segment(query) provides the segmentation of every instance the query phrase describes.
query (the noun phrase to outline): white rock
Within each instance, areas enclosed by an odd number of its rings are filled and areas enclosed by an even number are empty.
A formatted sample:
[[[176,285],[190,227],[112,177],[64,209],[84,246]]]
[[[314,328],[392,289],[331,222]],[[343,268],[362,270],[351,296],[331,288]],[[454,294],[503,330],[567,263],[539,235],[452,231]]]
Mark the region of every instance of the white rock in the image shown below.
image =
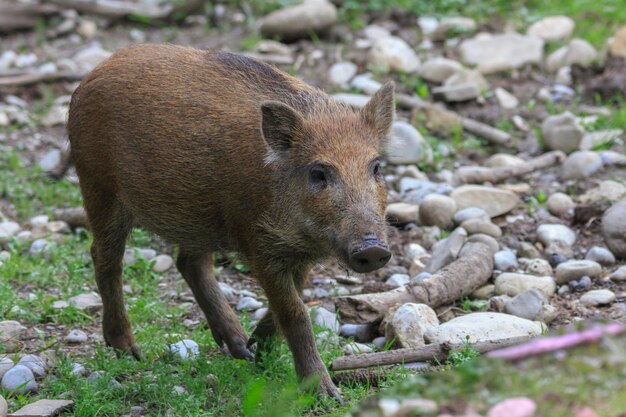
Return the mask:
[[[236,308],[241,311],[242,310],[250,310],[250,311],[259,309],[259,308],[263,307],[263,304],[259,301],[254,298],[250,297],[242,297],[239,301]]]
[[[568,156],[568,157],[563,164],[561,170],[561,176],[563,180],[581,179],[589,177],[601,169],[603,166],[602,158],[598,153],[591,151],[577,151]]]
[[[565,68],[565,58],[568,52],[568,46],[563,46],[550,54],[546,59],[545,68],[551,73],[555,73],[561,68]]]
[[[467,82],[462,84],[450,85],[447,84],[443,86],[433,88],[432,93],[437,96],[442,96],[447,102],[461,102],[476,99],[480,94],[480,88],[474,83]]]
[[[584,305],[589,306],[595,306],[609,304],[616,300],[616,295],[612,291],[604,289],[598,290],[593,290],[586,293],[580,298],[580,302]]]
[[[421,16],[417,18],[418,25],[423,35],[427,36],[433,33],[437,29],[439,22],[437,18],[428,16]]]
[[[58,149],[52,149],[45,154],[43,158],[39,162],[39,167],[45,172],[50,172],[57,168],[61,162],[62,158],[62,152]]]
[[[80,310],[83,310],[93,314],[94,313],[102,309],[102,301],[101,297],[97,294],[92,292],[93,293],[88,293],[82,294],[72,297],[68,300],[69,304]]]
[[[0,380],[1,380],[5,373],[14,366],[14,363],[12,359],[8,357],[0,357]]]
[[[337,86],[343,86],[347,85],[352,78],[356,75],[357,71],[357,66],[350,62],[339,62],[334,64],[333,64],[329,70],[329,79],[331,83]]]
[[[451,197],[456,201],[458,211],[469,207],[481,208],[491,217],[496,217],[505,214],[515,208],[520,202],[519,197],[514,193],[510,191],[490,187],[475,185],[464,185],[457,188],[452,192]]]
[[[567,86],[571,86],[573,83],[573,81],[571,73],[571,67],[567,66],[565,66],[558,69],[557,72],[555,79],[556,82]]]
[[[409,283],[410,279],[409,275],[405,274],[393,274],[390,278],[385,281],[386,284],[391,286],[398,287],[403,286]]]
[[[610,277],[611,280],[615,282],[626,282],[626,266],[621,266],[615,272],[614,271]]]
[[[50,127],[58,125],[64,125],[67,121],[69,106],[63,105],[55,105],[50,108],[41,118],[41,124],[46,127]]]
[[[8,320],[10,321],[0,321],[0,344],[4,345],[5,349],[7,353],[11,353],[15,351],[19,343],[22,334],[28,329],[16,321]]]
[[[10,242],[11,240],[21,229],[20,225],[18,223],[11,221],[4,221],[0,223],[0,245]]]
[[[512,94],[503,88],[498,87],[500,88],[496,88],[494,92],[497,100],[500,106],[505,109],[512,109],[516,108],[519,104],[519,100]]]
[[[387,219],[393,224],[399,224],[418,223],[418,216],[419,206],[414,204],[402,203],[392,203],[387,206],[385,213]]]
[[[425,344],[424,339],[425,332],[438,326],[439,322],[436,314],[431,308],[424,304],[406,303],[401,306],[394,311],[390,312],[383,322],[382,327],[384,330],[385,336],[388,341],[395,339],[395,343],[400,347],[407,348],[414,348],[423,346]]]
[[[84,38],[89,39],[94,38],[97,33],[98,28],[96,23],[90,20],[83,19],[79,25],[76,31],[80,35]]]
[[[550,213],[558,217],[562,218],[572,214],[574,209],[576,205],[572,199],[568,195],[561,193],[554,193],[548,198],[547,202],[547,206]]]
[[[461,52],[464,62],[470,65],[477,65],[480,72],[484,74],[488,74],[511,69],[515,69],[527,64],[539,64],[543,57],[544,40],[533,36],[526,36],[515,33],[494,34],[496,35],[481,34],[473,38],[463,41],[460,47]]]
[[[474,343],[484,341],[492,341],[507,338],[529,336],[537,336],[541,335],[544,327],[541,323],[528,320],[506,314],[489,312],[479,312],[457,317],[443,324],[438,327],[426,332],[426,339],[431,343],[463,343],[467,342]]]
[[[377,25],[369,25],[363,29],[363,34],[368,40],[373,42],[379,39],[392,36],[388,29]]]
[[[603,266],[610,266],[615,264],[616,260],[614,255],[608,250],[602,247],[595,246],[590,248],[586,255],[584,259],[594,261],[598,263]]]
[[[588,260],[571,260],[559,264],[556,268],[556,282],[559,284],[565,284],[573,280],[577,280],[584,276],[592,278],[597,276],[601,273],[602,269],[601,265],[596,262]]]
[[[450,36],[455,34],[470,33],[476,30],[477,24],[473,19],[466,17],[456,16],[442,18],[437,27],[430,36],[431,40],[437,41],[444,40]]]
[[[572,246],[576,240],[576,233],[568,227],[563,225],[557,224],[543,224],[538,227],[537,232],[538,240],[546,246],[548,246],[556,241],[560,241],[568,246]]]
[[[407,122],[397,121],[393,123],[390,138],[386,146],[386,150],[388,161],[393,164],[417,164],[423,162],[432,162],[433,157],[431,148],[416,128]]]
[[[166,271],[170,269],[173,265],[174,261],[173,261],[172,257],[166,254],[162,254],[155,257],[153,261],[152,270],[155,272],[161,273]]]
[[[86,342],[88,338],[86,333],[81,330],[78,330],[74,329],[76,330],[71,330],[65,338],[66,342],[73,344],[80,344]]]
[[[373,349],[366,345],[359,343],[353,342],[346,345],[342,348],[342,350],[345,355],[356,355],[366,353],[371,353]]]
[[[169,351],[183,360],[189,360],[198,357],[200,353],[198,344],[192,340],[187,339],[178,342],[174,344],[169,345]]]
[[[85,70],[90,70],[92,69],[106,59],[111,56],[111,52],[105,50],[98,44],[94,44],[80,51],[74,56],[74,60],[79,66]]]
[[[278,36],[289,40],[307,36],[312,32],[320,32],[324,31],[334,24],[337,20],[337,10],[334,4],[327,1],[306,1],[305,3],[285,7],[270,13],[261,20],[260,26],[260,30],[263,36],[270,37]]]
[[[237,291],[233,288],[227,284],[222,282],[217,283],[219,284],[220,289],[225,297],[229,302],[233,302],[236,301],[237,297]]]
[[[414,50],[403,40],[396,37],[392,36],[376,40],[369,52],[368,59],[369,64],[375,68],[387,71],[401,71],[407,73],[414,73],[419,69],[420,61]]]
[[[541,276],[527,275],[515,273],[502,273],[495,279],[495,293],[501,295],[507,295],[513,297],[526,291],[533,288],[541,291],[548,299],[556,293],[556,284],[554,279],[550,276]]]
[[[585,132],[574,115],[568,112],[562,114],[550,116],[543,121],[541,128],[545,143],[548,148],[552,150],[560,150],[567,153],[570,153],[578,149],[582,141]]]
[[[516,156],[502,153],[498,153],[493,155],[486,160],[484,164],[485,166],[493,168],[504,167],[511,167],[518,166],[526,164],[526,161]]]
[[[569,44],[563,61],[564,65],[569,66],[576,64],[584,66],[587,66],[597,59],[598,54],[594,47],[587,41],[580,39],[573,39]]]
[[[575,26],[574,20],[566,16],[548,16],[536,22],[528,28],[527,33],[529,35],[539,37],[543,39],[547,42],[553,42],[566,40],[571,37]]]
[[[451,76],[463,68],[459,62],[447,58],[437,57],[427,61],[420,66],[419,72],[420,76],[427,81],[437,83],[442,83],[447,80]]]
[[[368,103],[371,98],[370,96],[360,94],[344,93],[337,93],[333,94],[333,98],[352,107],[357,108],[363,108]]]
[[[442,228],[447,228],[453,225],[453,217],[457,209],[456,201],[452,198],[444,195],[434,194],[428,194],[419,206],[419,215],[420,223],[425,226],[436,226]]]
[[[314,324],[331,330],[336,333],[339,333],[341,325],[337,319],[336,314],[330,312],[322,307],[312,307],[311,310],[311,316],[313,320]]]

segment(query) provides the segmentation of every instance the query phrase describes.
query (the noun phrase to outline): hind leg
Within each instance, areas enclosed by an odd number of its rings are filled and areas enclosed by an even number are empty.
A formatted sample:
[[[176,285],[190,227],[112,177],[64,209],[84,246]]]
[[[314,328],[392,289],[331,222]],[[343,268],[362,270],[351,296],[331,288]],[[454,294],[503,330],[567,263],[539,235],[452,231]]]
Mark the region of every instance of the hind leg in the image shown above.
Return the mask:
[[[132,229],[132,218],[129,212],[110,190],[104,189],[99,190],[93,188],[83,191],[86,211],[93,236],[93,242],[91,252],[94,265],[96,282],[103,302],[103,334],[106,344],[126,354],[131,354],[139,360],[140,354],[131,329],[130,321],[125,309],[123,290],[122,271],[123,267],[122,263],[126,241]]]
[[[209,252],[198,254],[180,248],[180,252],[177,261],[177,267],[188,284],[205,315],[215,340],[221,348],[225,342],[232,357],[243,359],[252,359],[252,355],[246,347],[247,336],[239,321],[238,317],[234,314],[221,290],[213,272],[213,254]]]

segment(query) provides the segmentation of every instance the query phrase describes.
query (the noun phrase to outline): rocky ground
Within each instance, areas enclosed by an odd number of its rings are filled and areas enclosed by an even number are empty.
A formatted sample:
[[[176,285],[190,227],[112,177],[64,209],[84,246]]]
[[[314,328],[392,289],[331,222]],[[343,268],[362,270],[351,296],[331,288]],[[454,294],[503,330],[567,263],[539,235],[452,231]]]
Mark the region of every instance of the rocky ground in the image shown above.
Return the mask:
[[[372,274],[354,274],[332,261],[315,266],[305,293],[326,359],[393,348],[416,348],[435,343],[477,342],[545,333],[587,319],[610,321],[626,319],[626,213],[626,159],[623,142],[626,110],[622,105],[626,88],[626,29],[619,20],[604,22],[603,32],[588,30],[590,15],[552,16],[539,13],[527,20],[428,15],[400,8],[359,10],[350,0],[336,5],[318,0],[268,13],[256,3],[212,5],[178,23],[160,23],[135,13],[127,20],[63,8],[31,29],[0,35],[0,373],[2,392],[13,411],[39,398],[74,400],[74,415],[264,415],[252,405],[264,394],[276,400],[291,398],[282,385],[295,384],[284,346],[269,371],[277,386],[259,388],[250,382],[268,376],[246,365],[224,362],[207,330],[200,310],[173,265],[176,249],[138,229],[133,233],[124,262],[129,310],[138,339],[156,369],[123,360],[116,362],[102,344],[99,328],[101,305],[92,277],[88,231],[61,209],[81,206],[80,195],[72,168],[61,181],[48,178],[58,173],[66,152],[65,123],[70,96],[81,76],[119,48],[139,42],[166,42],[241,52],[276,65],[356,107],[362,107],[384,81],[395,80],[399,107],[386,154],[385,172],[389,190],[388,216],[393,258],[385,268]],[[374,317],[356,319],[336,301],[341,297],[427,287],[446,266],[469,256],[476,241],[489,247],[489,272],[480,277],[481,284],[451,302],[436,305],[417,299],[390,308]],[[219,254],[217,270],[223,290],[249,331],[268,304],[245,264],[233,254]],[[304,402],[272,415],[344,413],[345,409],[329,402],[316,407]],[[350,405],[369,394],[367,387],[346,385],[343,389]],[[407,375],[390,370],[389,385]],[[451,288],[465,276],[451,276]],[[185,400],[162,400],[175,393]],[[203,403],[208,391],[214,403]],[[192,376],[205,382],[195,387]]]

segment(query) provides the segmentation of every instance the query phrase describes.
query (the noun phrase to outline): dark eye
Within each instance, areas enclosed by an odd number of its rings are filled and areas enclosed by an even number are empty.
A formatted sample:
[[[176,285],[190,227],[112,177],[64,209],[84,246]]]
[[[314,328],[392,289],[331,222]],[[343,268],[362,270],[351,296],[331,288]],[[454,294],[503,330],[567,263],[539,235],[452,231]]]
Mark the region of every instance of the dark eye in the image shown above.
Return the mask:
[[[377,161],[373,163],[372,172],[375,177],[381,177],[382,175],[382,170],[380,162]]]
[[[312,168],[310,172],[310,178],[309,176],[310,181],[313,185],[320,186],[325,186],[327,183],[327,178],[325,170],[322,168]]]

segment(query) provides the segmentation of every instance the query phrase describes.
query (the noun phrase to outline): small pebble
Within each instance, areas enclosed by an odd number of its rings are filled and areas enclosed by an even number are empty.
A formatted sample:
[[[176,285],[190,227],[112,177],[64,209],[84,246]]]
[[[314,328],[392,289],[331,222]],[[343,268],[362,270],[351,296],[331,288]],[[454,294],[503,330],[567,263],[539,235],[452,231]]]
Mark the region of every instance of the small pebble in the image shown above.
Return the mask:
[[[409,283],[410,279],[409,275],[405,274],[393,274],[386,282],[386,284],[395,287],[400,287],[405,285]]]
[[[169,345],[169,351],[183,360],[195,359],[194,358],[200,355],[198,344],[192,340],[187,339],[173,344]]]
[[[71,330],[65,338],[66,342],[74,344],[79,344],[83,343],[87,341],[87,334],[81,330]]]
[[[371,353],[373,349],[366,345],[359,343],[354,342],[346,345],[342,348],[343,353],[346,355],[356,355],[366,353]]]
[[[596,306],[608,304],[613,303],[616,299],[616,295],[612,291],[604,289],[599,290],[593,290],[586,293],[580,298],[580,302],[584,305],[589,306]]]
[[[508,271],[516,269],[518,266],[517,258],[514,252],[508,250],[504,250],[498,252],[494,254],[494,263],[495,269],[502,271]]]
[[[616,259],[612,252],[607,249],[598,246],[594,246],[586,253],[585,259],[588,260],[594,261],[603,266],[610,266],[616,263]]]
[[[4,374],[1,383],[1,387],[8,392],[14,392],[20,394],[25,394],[37,391],[38,387],[33,372],[27,367],[22,364],[18,364]]]
[[[167,271],[173,266],[173,259],[169,255],[163,254],[157,256],[153,259],[154,263],[151,269],[155,272],[160,273]]]
[[[259,308],[263,307],[263,303],[262,303],[254,298],[250,297],[242,297],[237,304],[236,308],[240,311],[243,310],[250,310],[250,311],[259,309]]]

